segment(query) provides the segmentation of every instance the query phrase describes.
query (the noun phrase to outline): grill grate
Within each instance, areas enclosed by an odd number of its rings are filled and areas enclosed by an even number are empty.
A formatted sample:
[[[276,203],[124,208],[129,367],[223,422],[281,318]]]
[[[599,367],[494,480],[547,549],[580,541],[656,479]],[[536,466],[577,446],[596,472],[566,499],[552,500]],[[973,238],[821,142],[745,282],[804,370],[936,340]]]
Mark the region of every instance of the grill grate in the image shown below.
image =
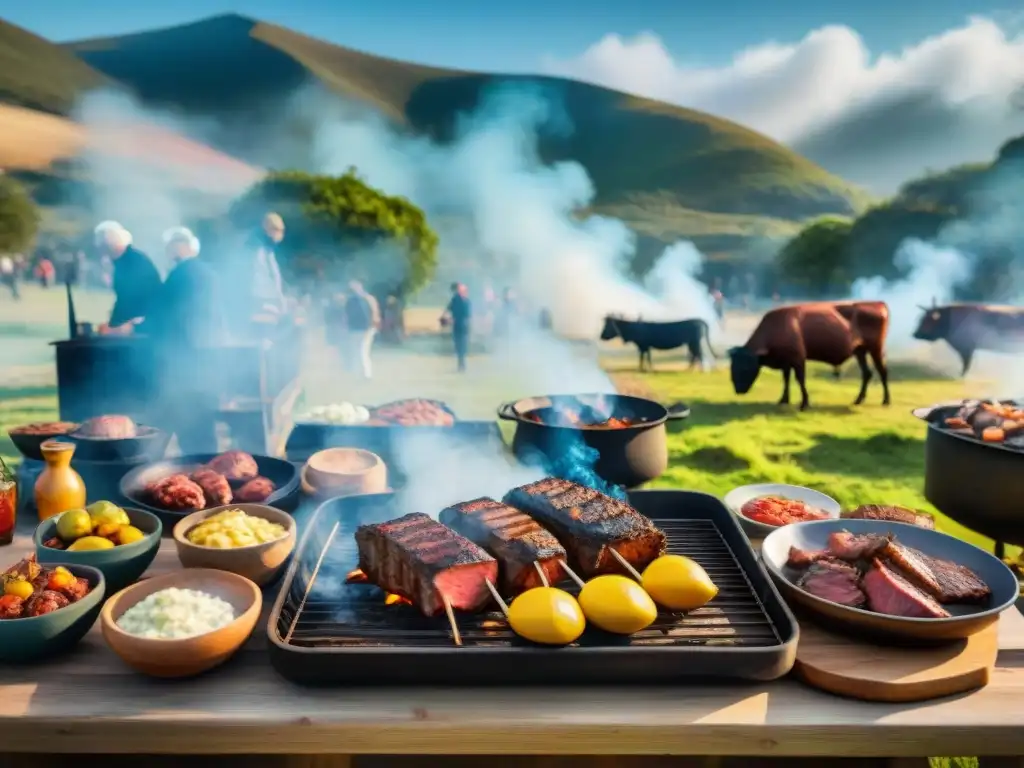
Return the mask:
[[[385,605],[385,593],[369,584],[345,584],[345,576],[358,565],[358,552],[353,536],[336,525],[327,532],[322,529],[311,537],[307,547],[318,559],[303,563],[281,608],[277,631],[284,642],[297,648],[398,647],[453,647],[451,632],[444,617],[426,618],[414,607],[404,604]],[[705,607],[685,615],[662,612],[650,627],[629,637],[618,637],[589,628],[575,645],[582,647],[685,647],[704,646],[762,648],[778,646],[783,640],[740,564],[711,519],[652,519],[666,535],[669,552],[688,556],[700,564],[719,588],[718,596]],[[456,613],[457,623],[465,646],[501,648],[531,644],[512,633],[502,613],[496,611],[477,614]],[[579,589],[568,579],[558,586],[577,594]]]

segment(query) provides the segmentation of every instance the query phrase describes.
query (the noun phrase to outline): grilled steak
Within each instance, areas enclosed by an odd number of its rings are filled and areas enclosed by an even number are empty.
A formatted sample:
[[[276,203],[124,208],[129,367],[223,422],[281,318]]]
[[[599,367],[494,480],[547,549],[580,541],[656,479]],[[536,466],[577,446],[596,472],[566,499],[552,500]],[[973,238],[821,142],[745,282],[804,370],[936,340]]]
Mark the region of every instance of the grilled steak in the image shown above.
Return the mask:
[[[964,566],[927,555],[917,550],[892,541],[881,552],[908,580],[942,603],[976,603],[985,601],[991,594],[990,588],[978,575]]]
[[[529,516],[510,506],[486,497],[457,504],[443,510],[439,516],[441,522],[483,548],[498,560],[503,590],[509,595],[543,585],[534,563],[539,563],[549,582],[555,584],[565,576],[558,562],[566,558],[566,552],[553,535]]]
[[[822,560],[811,564],[806,573],[800,578],[797,585],[816,596],[845,606],[860,607],[866,603],[866,597],[859,584],[860,574],[853,566],[833,560]]]
[[[804,550],[794,546],[791,546],[789,551],[787,565],[790,567],[800,569],[807,568],[816,562],[834,557],[829,550]]]
[[[484,581],[496,582],[498,575],[498,563],[479,546],[422,513],[412,513],[388,522],[360,526],[355,534],[359,555],[359,567],[370,581],[386,591],[400,595],[410,600],[428,617],[444,611],[444,597],[454,609],[470,611],[481,609],[492,597]]]
[[[869,608],[879,613],[910,618],[946,618],[951,615],[937,603],[934,599],[912,584],[887,564],[876,558],[862,580],[862,586],[867,595]]]
[[[842,513],[842,517],[846,519],[860,519],[877,520],[910,524],[924,528],[934,530],[935,526],[934,518],[930,514],[899,506],[889,505],[862,505],[851,511]]]
[[[546,479],[510,490],[504,497],[504,502],[528,514],[553,533],[569,553],[573,566],[585,577],[608,573],[625,573],[624,569],[607,550],[610,546],[635,568],[642,569],[665,551],[665,536],[651,522],[626,503],[579,484],[556,478]]]
[[[863,559],[871,559],[889,543],[890,537],[877,534],[854,534],[847,531],[839,531],[830,534],[828,541],[828,548],[832,555],[842,560],[852,562]]]

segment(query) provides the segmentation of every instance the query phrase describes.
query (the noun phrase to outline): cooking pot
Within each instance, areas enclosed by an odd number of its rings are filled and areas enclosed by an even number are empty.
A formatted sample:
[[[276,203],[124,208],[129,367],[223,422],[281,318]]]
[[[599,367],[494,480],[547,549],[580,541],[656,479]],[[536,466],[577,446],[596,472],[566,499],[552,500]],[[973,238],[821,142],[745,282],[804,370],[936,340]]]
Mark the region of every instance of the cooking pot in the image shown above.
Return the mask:
[[[672,420],[685,420],[690,414],[689,407],[680,403],[667,408],[654,401],[626,395],[589,393],[574,395],[556,395],[532,397],[500,405],[497,412],[498,418],[517,423],[512,445],[513,454],[521,461],[529,461],[539,454],[551,461],[557,460],[579,440],[599,453],[593,471],[606,482],[628,488],[635,488],[661,475],[669,465],[665,422]],[[562,425],[553,423],[558,412],[579,411],[581,406],[594,408],[602,417],[636,420],[629,426],[610,428]]]
[[[962,400],[912,410],[913,415],[928,423],[925,451],[925,497],[944,514],[968,528],[1000,542],[1024,545],[1024,524],[1020,490],[1024,477],[1024,449],[997,443],[987,443],[966,434],[944,428],[944,421],[959,412]]]

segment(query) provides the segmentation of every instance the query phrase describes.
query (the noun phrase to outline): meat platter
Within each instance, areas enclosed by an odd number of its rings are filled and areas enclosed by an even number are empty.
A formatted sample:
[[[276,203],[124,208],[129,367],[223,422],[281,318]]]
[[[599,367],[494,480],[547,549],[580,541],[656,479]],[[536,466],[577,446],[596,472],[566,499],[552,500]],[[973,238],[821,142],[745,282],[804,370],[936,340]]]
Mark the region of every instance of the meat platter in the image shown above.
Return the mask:
[[[702,607],[682,613],[661,609],[637,632],[613,634],[588,623],[577,639],[558,646],[536,644],[513,632],[508,618],[477,584],[531,588],[536,578],[584,600],[580,589],[552,563],[565,558],[586,582],[583,592],[599,578],[625,579],[608,550],[579,539],[564,548],[566,531],[533,509],[528,516],[556,533],[557,541],[520,522],[509,505],[529,506],[526,485],[507,494],[501,503],[487,498],[405,515],[416,504],[399,492],[338,498],[323,503],[312,516],[267,623],[272,663],[286,678],[308,685],[355,684],[656,684],[698,680],[772,680],[787,674],[795,660],[798,626],[729,511],[712,495],[681,491],[642,491],[631,493],[617,522],[630,547],[614,547],[641,564],[665,552],[694,560],[715,583],[714,597]],[[386,592],[373,584],[394,584],[395,575],[412,570],[395,564],[378,542],[391,538],[390,555],[401,535],[443,553],[446,563],[472,567],[477,577],[472,585],[445,580],[455,617],[424,584],[440,585],[440,577],[405,586],[406,596]],[[475,536],[460,549],[451,542],[463,538],[444,523],[471,536],[470,516],[500,515],[523,532],[534,548],[534,569],[509,570],[504,559],[499,574],[489,542]],[[566,482],[550,478],[533,485],[540,488]],[[616,527],[603,519],[596,527],[604,534]],[[352,580],[361,573],[369,583]],[[474,543],[488,544],[486,552]]]
[[[968,637],[997,621],[1000,614],[1015,603],[1020,589],[1015,575],[998,558],[970,544],[930,528],[887,520],[847,518],[812,522],[778,528],[763,541],[761,555],[765,566],[787,598],[842,630],[881,640],[946,641]]]

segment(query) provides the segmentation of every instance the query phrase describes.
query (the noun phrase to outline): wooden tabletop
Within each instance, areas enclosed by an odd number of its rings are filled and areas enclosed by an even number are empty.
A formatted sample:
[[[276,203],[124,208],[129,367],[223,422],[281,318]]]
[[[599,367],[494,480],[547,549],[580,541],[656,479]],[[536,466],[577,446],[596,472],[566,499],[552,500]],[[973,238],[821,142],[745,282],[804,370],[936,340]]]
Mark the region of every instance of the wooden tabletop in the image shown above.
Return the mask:
[[[133,674],[106,647],[97,628],[68,656],[28,667],[0,667],[0,742],[5,752],[179,754],[570,754],[826,756],[1020,755],[1024,747],[1024,617],[1012,610],[1001,620],[1000,661],[990,686],[973,694],[916,705],[865,704],[822,694],[791,680],[745,686],[649,688],[305,689],[285,681],[269,666],[263,622],[245,648],[225,666],[201,678],[184,681],[155,681]],[[165,541],[150,575],[179,567],[172,543]],[[0,562],[7,564],[30,551],[23,536],[11,547],[0,548]]]

